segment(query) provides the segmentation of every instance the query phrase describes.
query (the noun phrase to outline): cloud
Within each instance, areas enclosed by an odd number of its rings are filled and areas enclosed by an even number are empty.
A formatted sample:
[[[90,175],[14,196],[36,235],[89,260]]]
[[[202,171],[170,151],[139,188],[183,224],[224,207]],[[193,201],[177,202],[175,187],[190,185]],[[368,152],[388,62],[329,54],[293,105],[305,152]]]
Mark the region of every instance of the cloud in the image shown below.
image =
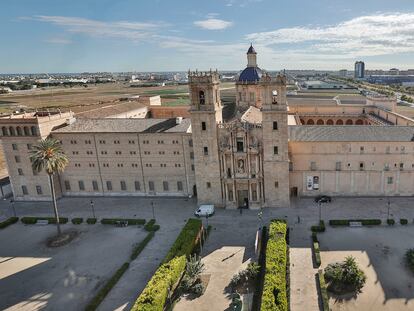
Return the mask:
[[[374,56],[410,52],[414,52],[414,13],[393,13],[389,14],[380,14],[358,17],[335,25],[327,26],[315,26],[283,28],[267,32],[251,33],[245,39],[268,46],[293,45],[301,44],[301,54],[305,54],[309,53],[313,54],[318,53],[335,55],[342,57]]]
[[[62,45],[71,44],[72,42],[72,41],[68,39],[64,38],[50,38],[43,41],[46,41],[44,42],[55,44],[64,44]]]
[[[242,8],[246,7],[247,6],[251,3],[256,3],[264,1],[262,0],[225,0],[225,6],[229,7],[238,6]]]
[[[233,24],[232,22],[228,21],[227,21],[210,16],[210,17],[206,18],[208,19],[196,21],[193,24],[201,28],[208,30],[220,30],[225,29],[232,26]]]

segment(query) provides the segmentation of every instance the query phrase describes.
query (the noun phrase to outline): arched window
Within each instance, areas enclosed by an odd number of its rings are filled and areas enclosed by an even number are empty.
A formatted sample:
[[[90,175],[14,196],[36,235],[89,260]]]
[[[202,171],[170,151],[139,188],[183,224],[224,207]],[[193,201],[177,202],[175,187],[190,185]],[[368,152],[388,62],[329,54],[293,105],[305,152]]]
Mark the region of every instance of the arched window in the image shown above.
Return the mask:
[[[329,119],[328,119],[326,123],[328,125],[334,125],[334,124],[333,120]]]
[[[22,136],[23,134],[21,127],[18,126],[16,129],[17,130],[17,134],[18,136]]]
[[[324,121],[322,119],[318,119],[317,121],[317,125],[324,125]]]
[[[205,103],[205,96],[204,91],[199,91],[199,101],[200,105],[204,105]]]
[[[307,125],[314,125],[314,123],[313,119],[309,119],[307,122]]]
[[[359,119],[354,123],[357,125],[363,125],[363,120]]]
[[[336,125],[343,125],[343,120],[339,119],[336,121]]]
[[[300,119],[301,124],[304,125],[305,123],[306,122],[302,119]]]
[[[28,127],[26,126],[24,126],[24,135],[26,136],[30,136],[30,132]]]
[[[16,133],[14,127],[9,127],[9,130],[10,136],[16,136]]]
[[[8,136],[9,132],[8,134],[7,128],[3,126],[2,129],[2,135],[4,136]]]
[[[277,100],[278,94],[277,90],[273,90],[272,93],[272,104],[277,104]]]
[[[350,119],[349,118],[346,122],[346,125],[353,125],[353,121]]]
[[[32,136],[36,136],[37,135],[37,131],[35,126],[32,126],[31,129],[31,134]]]

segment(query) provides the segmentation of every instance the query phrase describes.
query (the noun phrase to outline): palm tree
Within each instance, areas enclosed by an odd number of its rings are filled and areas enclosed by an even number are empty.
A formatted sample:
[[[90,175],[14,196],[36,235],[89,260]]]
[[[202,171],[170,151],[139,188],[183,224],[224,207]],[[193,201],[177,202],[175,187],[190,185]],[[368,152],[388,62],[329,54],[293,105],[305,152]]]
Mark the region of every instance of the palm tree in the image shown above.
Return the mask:
[[[52,198],[56,222],[58,234],[59,236],[61,233],[58,211],[57,207],[56,198],[53,180],[53,175],[64,170],[68,163],[68,159],[62,149],[61,144],[58,140],[51,138],[47,138],[39,141],[37,145],[33,146],[33,148],[30,152],[30,158],[32,165],[33,170],[39,172],[44,169],[47,174],[48,174]]]

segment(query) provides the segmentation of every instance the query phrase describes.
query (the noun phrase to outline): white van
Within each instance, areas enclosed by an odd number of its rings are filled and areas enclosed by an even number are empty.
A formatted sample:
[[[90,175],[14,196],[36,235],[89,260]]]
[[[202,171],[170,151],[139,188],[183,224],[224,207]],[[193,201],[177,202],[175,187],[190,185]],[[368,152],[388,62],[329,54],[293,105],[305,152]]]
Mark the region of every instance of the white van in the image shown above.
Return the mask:
[[[201,217],[211,216],[213,215],[215,210],[214,209],[214,205],[200,205],[198,209],[195,211],[195,215]]]

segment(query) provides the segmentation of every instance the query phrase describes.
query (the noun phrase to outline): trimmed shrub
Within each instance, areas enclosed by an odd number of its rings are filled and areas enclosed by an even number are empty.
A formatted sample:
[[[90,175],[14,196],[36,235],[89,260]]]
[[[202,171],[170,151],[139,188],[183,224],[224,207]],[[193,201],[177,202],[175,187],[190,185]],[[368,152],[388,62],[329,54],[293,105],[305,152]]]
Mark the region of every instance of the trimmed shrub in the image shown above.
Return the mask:
[[[264,286],[262,295],[261,310],[264,311],[288,311],[286,280],[287,258],[287,247],[286,238],[287,226],[285,222],[276,220],[272,220],[269,227],[269,238],[267,244],[266,253]]]
[[[155,233],[155,231],[159,230],[160,226],[155,224],[155,219],[151,219],[150,221],[145,224],[144,229],[149,232],[154,231]]]
[[[390,225],[394,225],[395,224],[395,220],[393,219],[387,219],[387,224]]]
[[[400,224],[403,225],[407,225],[408,224],[408,220],[406,219],[400,219]]]
[[[325,311],[329,311],[329,298],[327,290],[327,288],[324,276],[322,270],[319,270],[318,273],[318,284],[320,288],[320,291],[322,303],[322,310]]]
[[[267,228],[268,227],[264,226],[262,228],[260,246],[260,250],[261,250],[259,254],[258,263],[260,267],[259,273],[256,280],[256,284],[253,298],[252,307],[251,311],[260,311],[261,299],[264,283],[265,269],[266,251],[265,253],[267,242]]]
[[[168,262],[161,265],[157,270],[144,289],[131,309],[131,311],[163,311],[164,305],[166,301],[169,289],[178,281],[186,266],[186,256],[182,255],[174,258]]]
[[[86,223],[89,224],[96,224],[97,220],[96,218],[87,218]]]
[[[405,254],[405,259],[407,264],[410,269],[414,272],[414,248],[410,248],[412,249],[408,249]]]
[[[3,229],[12,224],[16,223],[19,219],[18,217],[11,217],[6,220],[0,223],[0,229]]]
[[[91,311],[96,310],[99,305],[104,299],[106,296],[115,285],[122,276],[129,266],[129,263],[124,263],[107,282],[99,291],[96,296],[92,299],[90,303],[86,306],[85,311]]]
[[[83,223],[83,218],[74,218],[70,221],[74,224],[79,224]]]
[[[315,226],[312,226],[311,229],[312,232],[325,232],[326,228],[325,227],[324,221],[322,220],[320,220],[319,225]]]
[[[21,222],[25,224],[37,224],[35,223],[39,220],[47,220],[48,222],[48,224],[56,224],[56,219],[53,217],[23,217],[22,219],[21,217]],[[59,223],[61,224],[65,224],[68,222],[68,218],[64,217],[59,217]]]
[[[361,224],[366,226],[375,225],[381,225],[381,220],[379,219],[351,219],[347,220],[343,219],[345,220],[330,220],[329,223],[332,226],[348,226],[350,222],[361,222]]]
[[[315,242],[320,242],[318,240],[317,233],[316,232],[312,232],[312,241]]]
[[[130,258],[131,261],[137,258],[138,256],[142,251],[148,243],[154,236],[154,231],[152,231],[147,234],[147,235],[139,244],[134,247],[132,252]]]
[[[320,267],[321,263],[320,250],[319,246],[319,242],[314,242],[313,244],[313,248],[315,259],[315,261],[316,267]]]
[[[105,218],[101,220],[101,224],[107,224],[114,225],[118,223],[118,222],[122,222],[127,221],[128,223],[128,225],[144,225],[146,221],[144,220],[146,219],[130,219],[112,218]]]

